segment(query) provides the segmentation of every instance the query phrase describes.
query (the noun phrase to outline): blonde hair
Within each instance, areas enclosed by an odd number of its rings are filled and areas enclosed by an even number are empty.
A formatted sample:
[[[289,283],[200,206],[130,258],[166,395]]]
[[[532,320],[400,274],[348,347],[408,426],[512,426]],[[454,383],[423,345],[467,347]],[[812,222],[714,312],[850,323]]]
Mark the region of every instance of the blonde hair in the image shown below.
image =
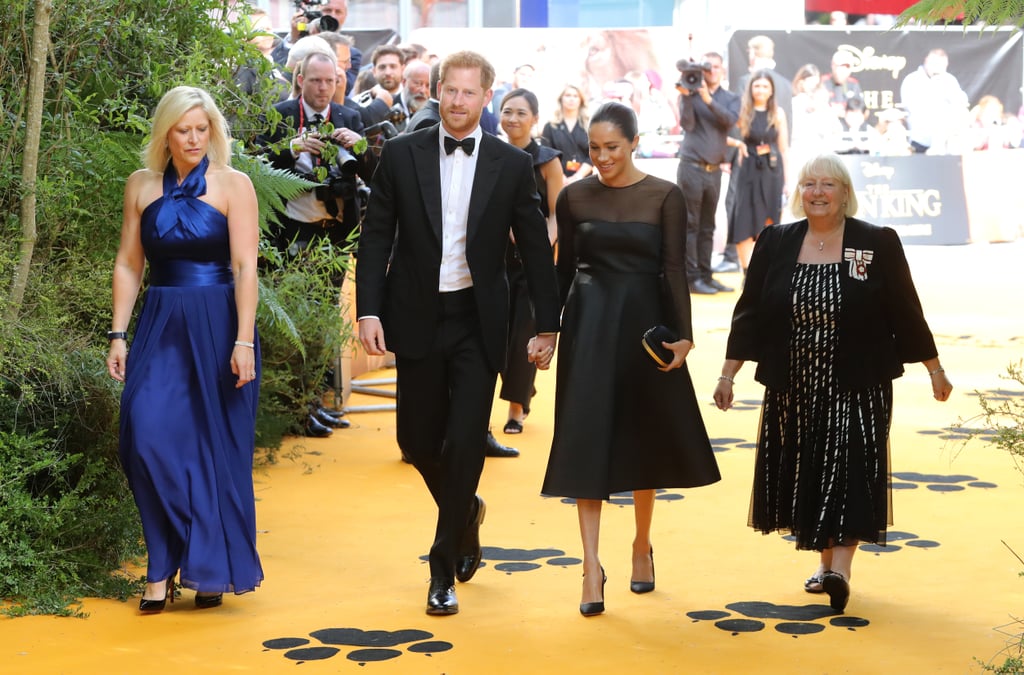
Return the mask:
[[[801,185],[809,178],[830,178],[838,181],[844,186],[847,192],[846,204],[844,214],[849,217],[855,216],[858,210],[858,202],[856,193],[852,186],[852,179],[846,166],[838,155],[830,153],[825,153],[812,158],[803,165],[798,174],[796,183],[797,187],[790,196],[789,205],[791,212],[798,217],[802,217],[806,215],[803,207]]]
[[[466,50],[453,53],[447,56],[441,63],[438,81],[443,84],[450,69],[468,69],[479,68],[481,73],[481,86],[485,92],[492,88],[495,77],[495,69],[484,56],[478,53]]]
[[[575,91],[580,99],[580,104],[578,114],[578,122],[585,130],[589,125],[589,115],[587,111],[587,97],[581,87],[571,83],[567,83],[563,88],[557,99],[557,105],[552,120],[554,124],[561,124],[564,120],[562,98],[567,90],[571,89]]]
[[[179,86],[170,90],[162,97],[155,110],[151,123],[151,135],[142,153],[142,160],[145,167],[156,172],[164,172],[170,160],[170,153],[167,143],[167,137],[171,129],[187,113],[195,108],[202,108],[210,121],[210,136],[207,151],[207,155],[211,164],[229,166],[231,158],[231,141],[227,123],[210,94],[200,88],[188,86]]]

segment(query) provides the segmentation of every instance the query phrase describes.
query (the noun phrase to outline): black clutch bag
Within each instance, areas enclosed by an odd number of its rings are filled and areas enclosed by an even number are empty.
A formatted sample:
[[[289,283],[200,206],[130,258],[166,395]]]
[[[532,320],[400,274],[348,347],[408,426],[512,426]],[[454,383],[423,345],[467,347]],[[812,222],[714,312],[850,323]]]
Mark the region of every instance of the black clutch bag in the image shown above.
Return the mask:
[[[674,335],[672,331],[663,325],[657,325],[650,328],[643,334],[642,341],[643,348],[654,362],[660,367],[666,367],[671,363],[674,357],[673,351],[662,346],[661,342],[676,342],[678,338]]]

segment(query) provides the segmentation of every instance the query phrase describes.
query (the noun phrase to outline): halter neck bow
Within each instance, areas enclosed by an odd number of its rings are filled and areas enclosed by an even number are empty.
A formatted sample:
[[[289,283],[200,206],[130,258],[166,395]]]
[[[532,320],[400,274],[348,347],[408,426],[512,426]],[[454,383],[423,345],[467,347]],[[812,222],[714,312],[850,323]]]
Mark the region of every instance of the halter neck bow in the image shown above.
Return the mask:
[[[179,225],[188,231],[194,233],[202,222],[202,215],[198,206],[198,197],[206,194],[207,188],[205,174],[209,163],[208,158],[204,156],[200,163],[194,167],[180,184],[177,183],[177,173],[172,162],[169,162],[163,177],[163,199],[156,218],[156,233],[159,239]]]

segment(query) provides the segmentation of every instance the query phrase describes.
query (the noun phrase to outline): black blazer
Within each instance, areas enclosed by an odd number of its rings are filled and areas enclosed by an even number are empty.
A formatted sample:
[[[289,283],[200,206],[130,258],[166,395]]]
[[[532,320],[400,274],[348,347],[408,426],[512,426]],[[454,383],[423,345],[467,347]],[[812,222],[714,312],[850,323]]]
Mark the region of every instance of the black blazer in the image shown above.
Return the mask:
[[[292,137],[299,127],[301,99],[295,98],[278,103],[274,107],[282,116],[281,121],[268,133],[260,136],[257,140],[259,144],[265,147]],[[331,102],[330,122],[336,127],[345,127],[362,135],[364,127],[360,113],[343,105]],[[288,148],[284,146],[268,153],[272,165],[276,168],[294,171],[296,159]]]
[[[270,133],[262,135],[256,140],[259,145],[269,148],[275,144],[293,137],[299,127],[301,99],[296,98],[278,103],[274,107],[283,117]],[[330,122],[337,128],[342,127],[347,128],[362,135],[364,127],[361,116],[358,111],[337,103],[332,102],[330,106]],[[342,220],[342,230],[338,231],[332,241],[346,241],[358,227],[361,208],[354,196],[345,199]],[[270,149],[268,153],[271,163],[276,168],[295,172],[296,158],[285,143],[280,148]],[[373,153],[369,151],[357,156],[359,176],[368,180],[375,165]]]
[[[432,343],[439,311],[439,279],[442,245],[442,210],[438,126],[394,137],[385,143],[371,187],[370,199],[359,240],[356,279],[357,316],[376,315],[382,320],[387,347],[399,355],[415,358],[425,355]],[[488,134],[481,138],[468,215],[466,252],[488,363],[496,371],[505,365],[510,293],[504,263],[511,228],[522,256],[539,332],[557,332],[559,325],[559,296],[545,220],[540,211],[530,155]]]
[[[589,163],[589,141],[588,132],[578,120],[571,133],[564,121],[556,124],[549,122],[544,125],[541,136],[545,145],[556,149],[562,152],[561,161],[564,175],[569,176],[576,172],[569,172],[567,166],[568,162],[573,160],[583,163]]]
[[[836,370],[840,387],[850,390],[862,389],[903,375],[903,363],[920,362],[937,356],[937,350],[922,309],[898,235],[892,228],[875,226],[854,218],[847,218],[843,238],[844,261],[841,265],[839,331]],[[785,388],[789,381],[789,356],[792,312],[791,283],[802,242],[809,225],[806,220],[767,228],[758,236],[741,296],[734,311],[726,358],[758,362],[755,378],[758,382],[775,389]],[[864,268],[864,279],[857,278],[854,262],[845,259],[859,251],[871,254],[871,260]]]

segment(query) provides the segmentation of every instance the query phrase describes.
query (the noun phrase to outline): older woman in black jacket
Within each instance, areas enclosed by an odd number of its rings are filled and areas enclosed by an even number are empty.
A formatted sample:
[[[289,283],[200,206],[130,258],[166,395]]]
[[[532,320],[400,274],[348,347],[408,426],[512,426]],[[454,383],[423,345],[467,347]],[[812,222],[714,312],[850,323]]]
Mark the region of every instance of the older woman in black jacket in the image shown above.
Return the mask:
[[[858,207],[848,171],[837,155],[822,155],[809,161],[801,170],[791,202],[793,213],[807,217],[796,223],[766,228],[756,243],[742,294],[735,307],[726,357],[714,395],[716,405],[724,411],[732,406],[734,377],[746,360],[758,362],[754,378],[766,386],[759,437],[749,524],[760,532],[791,531],[798,549],[820,551],[820,566],[803,586],[810,593],[828,592],[832,608],[842,611],[848,602],[852,560],[859,542],[885,543],[886,526],[892,523],[889,482],[888,439],[892,408],[892,380],[903,373],[903,363],[921,362],[929,373],[935,400],[946,401],[953,389],[943,370],[896,231],[852,218]]]

